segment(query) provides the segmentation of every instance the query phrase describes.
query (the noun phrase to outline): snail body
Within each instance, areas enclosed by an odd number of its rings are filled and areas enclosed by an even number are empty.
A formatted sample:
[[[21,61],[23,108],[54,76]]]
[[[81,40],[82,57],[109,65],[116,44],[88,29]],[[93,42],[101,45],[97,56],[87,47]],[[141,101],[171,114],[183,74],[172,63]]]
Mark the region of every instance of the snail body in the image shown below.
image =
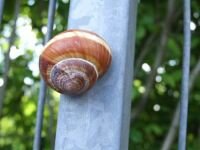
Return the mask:
[[[46,83],[51,87],[57,91],[64,94],[70,94],[74,95],[83,93],[92,87],[98,78],[102,76],[106,72],[110,65],[111,61],[111,51],[108,45],[101,37],[94,33],[88,31],[82,30],[69,30],[59,34],[53,38],[46,44],[42,53],[39,59],[39,66],[41,74]]]

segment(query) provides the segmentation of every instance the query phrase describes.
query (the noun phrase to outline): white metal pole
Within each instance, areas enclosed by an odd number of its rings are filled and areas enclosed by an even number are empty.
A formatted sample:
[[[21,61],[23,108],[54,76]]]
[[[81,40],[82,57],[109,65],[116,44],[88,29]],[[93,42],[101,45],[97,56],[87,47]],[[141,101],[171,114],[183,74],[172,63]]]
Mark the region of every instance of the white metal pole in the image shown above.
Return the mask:
[[[131,87],[133,76],[133,67],[134,49],[135,33],[137,0],[72,0],[70,3],[70,9],[68,27],[70,29],[86,29],[95,32],[105,39],[110,46],[113,54],[111,67],[107,73],[99,80],[97,82],[93,88],[86,93],[80,96],[72,97],[61,94],[61,98],[59,111],[55,147],[56,150],[128,150],[128,141],[130,117],[131,99]]]

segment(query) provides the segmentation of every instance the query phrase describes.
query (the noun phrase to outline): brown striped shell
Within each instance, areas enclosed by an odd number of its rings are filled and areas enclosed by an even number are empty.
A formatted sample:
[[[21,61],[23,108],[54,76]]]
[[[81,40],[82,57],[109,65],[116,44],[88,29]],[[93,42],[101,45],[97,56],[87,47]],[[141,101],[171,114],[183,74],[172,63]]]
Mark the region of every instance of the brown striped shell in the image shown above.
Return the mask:
[[[42,53],[39,60],[39,66],[41,74],[43,78],[50,87],[61,93],[68,94],[80,94],[86,91],[92,87],[98,78],[102,76],[106,72],[110,65],[111,61],[111,51],[108,45],[101,37],[94,33],[88,31],[82,30],[69,30],[59,34],[53,38],[46,44]]]

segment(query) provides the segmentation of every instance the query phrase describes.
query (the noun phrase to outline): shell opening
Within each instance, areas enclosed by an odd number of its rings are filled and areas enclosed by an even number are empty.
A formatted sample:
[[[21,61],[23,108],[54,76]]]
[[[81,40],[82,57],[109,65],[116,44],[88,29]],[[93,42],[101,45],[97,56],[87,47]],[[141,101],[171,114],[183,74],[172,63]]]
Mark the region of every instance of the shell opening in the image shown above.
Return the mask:
[[[89,89],[96,81],[98,77],[98,73],[96,67],[91,63],[86,60],[85,60],[78,58],[70,58],[60,61],[59,63],[55,64],[51,71],[50,76],[50,77],[52,84],[57,91],[61,91],[61,93],[74,94],[80,94]]]

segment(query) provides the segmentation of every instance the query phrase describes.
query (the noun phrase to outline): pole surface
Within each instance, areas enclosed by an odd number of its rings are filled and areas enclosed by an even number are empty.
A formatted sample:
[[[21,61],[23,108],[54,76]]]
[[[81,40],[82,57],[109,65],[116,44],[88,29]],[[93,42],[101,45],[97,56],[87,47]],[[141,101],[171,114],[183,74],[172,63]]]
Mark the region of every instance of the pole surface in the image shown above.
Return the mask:
[[[185,150],[186,148],[187,126],[188,110],[188,106],[189,88],[189,78],[190,70],[189,72],[190,66],[190,58],[191,40],[191,34],[190,27],[191,15],[190,17],[191,9],[190,0],[183,0],[184,6],[184,37],[183,60],[183,67],[182,80],[181,95],[180,110],[180,114],[179,133],[179,137],[178,146],[178,150]]]
[[[133,66],[135,33],[137,0],[72,0],[70,3],[70,9],[68,27],[70,29],[86,29],[95,32],[105,39],[110,46],[112,51],[112,61],[110,69],[102,78],[98,80],[94,87],[87,92],[80,96],[72,97],[65,95],[61,95],[58,118],[55,149],[58,150],[128,150],[128,141],[130,117],[131,99],[131,87],[133,76]]]

